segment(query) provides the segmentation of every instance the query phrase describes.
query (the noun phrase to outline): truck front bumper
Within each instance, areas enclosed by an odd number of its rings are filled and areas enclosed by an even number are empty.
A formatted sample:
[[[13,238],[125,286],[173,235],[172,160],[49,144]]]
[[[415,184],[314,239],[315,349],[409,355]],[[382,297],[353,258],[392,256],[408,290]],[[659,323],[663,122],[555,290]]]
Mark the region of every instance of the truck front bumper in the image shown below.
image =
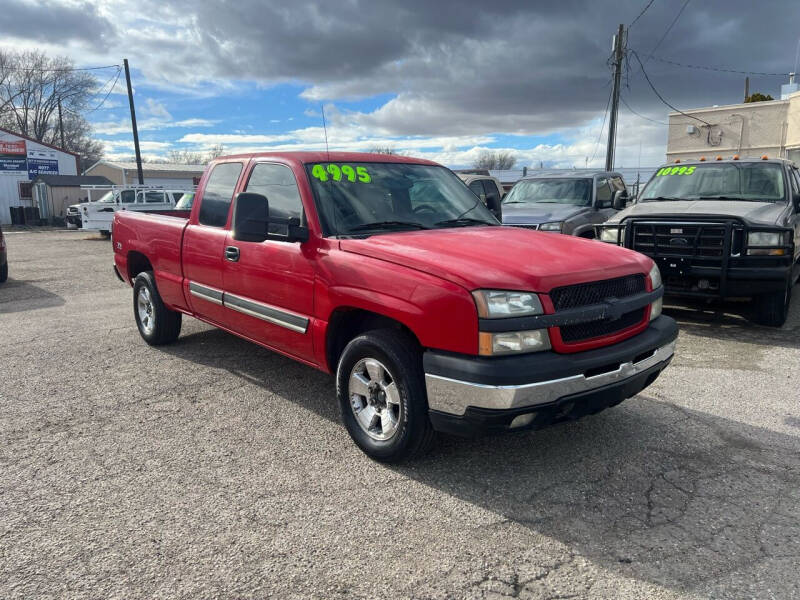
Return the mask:
[[[543,352],[507,357],[488,358],[427,351],[423,357],[430,418],[435,429],[463,435],[473,435],[481,432],[525,428],[540,428],[559,421],[575,419],[617,404],[641,391],[652,383],[673,358],[678,326],[672,318],[661,316],[639,335],[612,346],[574,354]]]

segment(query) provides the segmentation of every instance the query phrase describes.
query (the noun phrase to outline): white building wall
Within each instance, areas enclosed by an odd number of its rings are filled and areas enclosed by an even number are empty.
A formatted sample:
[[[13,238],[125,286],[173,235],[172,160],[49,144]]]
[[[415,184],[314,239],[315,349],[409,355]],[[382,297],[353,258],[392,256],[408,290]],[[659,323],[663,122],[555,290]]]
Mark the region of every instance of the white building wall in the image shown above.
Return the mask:
[[[11,224],[11,218],[9,208],[13,206],[31,206],[31,201],[21,202],[19,196],[19,182],[30,181],[28,171],[12,172],[0,172],[0,224]],[[13,134],[0,130],[0,141],[25,141],[26,153],[33,151],[39,152],[48,157],[53,156],[52,160],[56,160],[58,164],[58,174],[65,175],[78,175],[75,155],[54,149],[48,146],[34,142]]]

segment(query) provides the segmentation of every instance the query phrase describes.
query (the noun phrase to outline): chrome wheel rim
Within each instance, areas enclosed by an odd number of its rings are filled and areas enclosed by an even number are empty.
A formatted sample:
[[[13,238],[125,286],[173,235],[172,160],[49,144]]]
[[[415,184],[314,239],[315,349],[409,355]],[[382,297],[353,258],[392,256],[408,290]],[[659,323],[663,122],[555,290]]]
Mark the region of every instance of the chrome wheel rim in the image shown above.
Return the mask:
[[[151,294],[146,286],[139,287],[139,290],[137,296],[137,308],[139,319],[143,332],[147,335],[152,334],[155,324],[154,312]]]
[[[403,414],[403,409],[398,388],[392,375],[382,363],[372,358],[366,358],[357,362],[353,368],[349,377],[348,390],[351,409],[356,421],[364,432],[373,439],[379,441],[389,440],[397,433]]]

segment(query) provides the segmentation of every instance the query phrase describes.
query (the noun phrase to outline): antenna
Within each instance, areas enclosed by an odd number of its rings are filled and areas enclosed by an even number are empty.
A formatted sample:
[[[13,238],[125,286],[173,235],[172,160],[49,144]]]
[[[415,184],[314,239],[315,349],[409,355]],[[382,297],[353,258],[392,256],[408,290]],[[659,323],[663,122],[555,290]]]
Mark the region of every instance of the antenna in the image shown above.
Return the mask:
[[[328,162],[330,162],[330,154],[329,150],[327,130],[326,121],[324,110],[324,104],[321,103],[321,112],[322,116],[324,133],[325,137],[326,151]]]

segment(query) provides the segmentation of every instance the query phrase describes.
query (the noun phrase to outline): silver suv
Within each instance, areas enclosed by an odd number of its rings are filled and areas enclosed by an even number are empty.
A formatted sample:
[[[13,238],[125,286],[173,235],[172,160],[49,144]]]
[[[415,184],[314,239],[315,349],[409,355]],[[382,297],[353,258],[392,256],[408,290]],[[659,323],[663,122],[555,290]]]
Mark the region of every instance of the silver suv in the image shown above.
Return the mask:
[[[614,208],[615,198],[618,204],[628,201],[628,192],[621,174],[614,172],[587,170],[555,170],[539,172],[521,179],[504,198],[502,205],[502,220],[504,225],[516,226],[589,238],[595,238],[594,226],[605,221],[618,211]]]

